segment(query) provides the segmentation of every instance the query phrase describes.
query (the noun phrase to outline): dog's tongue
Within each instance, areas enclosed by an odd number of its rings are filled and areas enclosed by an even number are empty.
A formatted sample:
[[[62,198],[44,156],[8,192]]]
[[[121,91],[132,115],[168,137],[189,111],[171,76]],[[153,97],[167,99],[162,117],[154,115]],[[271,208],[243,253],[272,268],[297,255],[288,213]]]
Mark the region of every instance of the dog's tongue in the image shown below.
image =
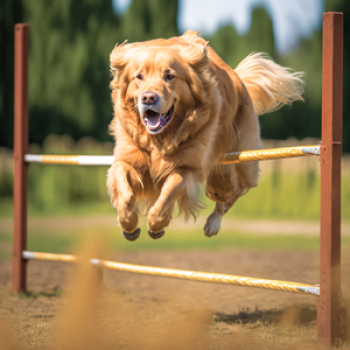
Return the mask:
[[[153,111],[149,110],[146,113],[147,125],[153,126],[153,127],[158,125],[160,121],[161,115],[160,113],[157,113]]]

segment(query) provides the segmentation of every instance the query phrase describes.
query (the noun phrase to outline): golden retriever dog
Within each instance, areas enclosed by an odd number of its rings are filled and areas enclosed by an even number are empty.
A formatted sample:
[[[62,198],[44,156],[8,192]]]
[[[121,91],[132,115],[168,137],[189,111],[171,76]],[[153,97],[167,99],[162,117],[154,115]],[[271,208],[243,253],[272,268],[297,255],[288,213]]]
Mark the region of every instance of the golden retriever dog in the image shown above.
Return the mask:
[[[258,161],[228,165],[220,165],[219,160],[227,153],[259,148],[260,141],[258,115],[273,111],[296,100],[302,100],[303,84],[301,74],[280,66],[260,53],[251,54],[241,62],[235,70],[231,69],[196,32],[189,30],[183,36],[167,39],[158,39],[145,42],[116,45],[110,56],[112,100],[114,107],[114,117],[109,128],[116,141],[114,152],[115,161],[107,173],[107,185],[113,206],[118,210],[118,220],[124,237],[132,242],[140,236],[138,225],[140,203],[146,204],[148,235],[154,239],[162,237],[165,229],[172,220],[175,204],[187,219],[202,207],[198,191],[204,182],[206,196],[216,203],[215,209],[206,221],[204,232],[207,237],[215,236],[220,228],[222,217],[243,194],[258,184]]]

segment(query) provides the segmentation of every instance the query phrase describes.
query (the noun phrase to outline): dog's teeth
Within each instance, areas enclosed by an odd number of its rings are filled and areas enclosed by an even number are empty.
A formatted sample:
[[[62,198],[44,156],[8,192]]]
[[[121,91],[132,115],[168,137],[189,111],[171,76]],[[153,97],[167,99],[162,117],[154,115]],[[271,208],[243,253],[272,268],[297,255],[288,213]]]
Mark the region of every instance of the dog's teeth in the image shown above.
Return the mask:
[[[150,130],[154,130],[158,128],[161,124],[161,122],[158,123],[158,124],[154,126],[148,125],[147,125]]]

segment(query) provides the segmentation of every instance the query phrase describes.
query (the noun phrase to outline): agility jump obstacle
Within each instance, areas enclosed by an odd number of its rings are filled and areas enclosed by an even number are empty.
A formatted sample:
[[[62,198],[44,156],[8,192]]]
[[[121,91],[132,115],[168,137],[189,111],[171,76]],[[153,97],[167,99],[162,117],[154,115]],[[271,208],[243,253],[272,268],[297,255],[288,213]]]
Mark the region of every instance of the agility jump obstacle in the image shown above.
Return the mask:
[[[96,259],[91,259],[92,264],[100,267],[129,272],[200,281],[212,282],[279,290],[304,294],[317,295],[317,323],[318,343],[331,345],[341,336],[341,287],[340,262],[341,253],[340,208],[342,137],[343,41],[343,13],[332,13],[323,14],[323,55],[322,82],[322,145],[255,150],[228,154],[221,160],[222,164],[293,157],[309,155],[319,155],[321,168],[320,249],[320,286],[291,282],[269,280],[240,276],[143,266]],[[12,259],[12,289],[15,293],[26,292],[26,266],[29,259],[74,262],[78,258],[72,255],[32,252],[27,251],[27,171],[29,162],[57,164],[100,165],[110,165],[114,161],[112,156],[76,156],[32,155],[28,154],[28,60],[29,24],[15,24],[15,69],[14,120],[14,235]]]
[[[264,149],[230,153],[226,154],[220,161],[221,164],[230,164],[242,162],[288,158],[300,156],[313,155],[320,155],[320,146],[314,145],[312,146],[286,147],[282,148]],[[30,163],[62,164],[98,166],[101,165],[112,165],[114,160],[114,156],[94,156],[72,155],[43,155],[25,154],[24,158],[25,162]]]
[[[236,285],[263,288],[303,294],[319,295],[319,288],[313,285],[284,281],[268,280],[235,275],[212,273],[174,269],[149,266],[144,266],[97,259],[91,259],[91,264],[100,267],[112,269],[120,271],[158,276],[197,281]],[[23,251],[21,256],[25,259],[45,260],[50,261],[75,262],[79,259],[75,256],[66,254],[59,254]]]

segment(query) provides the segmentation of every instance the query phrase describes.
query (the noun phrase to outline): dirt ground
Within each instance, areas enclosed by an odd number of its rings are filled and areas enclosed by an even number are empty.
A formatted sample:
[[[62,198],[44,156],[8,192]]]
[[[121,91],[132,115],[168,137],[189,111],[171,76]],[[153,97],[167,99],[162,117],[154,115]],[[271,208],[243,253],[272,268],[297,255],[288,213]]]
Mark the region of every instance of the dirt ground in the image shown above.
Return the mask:
[[[5,350],[12,349],[306,349],[316,348],[316,297],[259,289],[180,280],[104,270],[101,289],[95,281],[84,282],[84,273],[71,276],[74,266],[62,263],[30,261],[28,268],[28,295],[17,296],[10,293],[11,287],[10,275],[11,271],[10,261],[2,260],[0,265],[0,337],[4,343],[0,348]],[[119,253],[113,256],[113,260],[145,265],[234,274],[256,277],[311,283],[319,281],[317,253],[293,252],[259,252],[226,250],[213,252],[204,251],[176,252],[145,252]],[[344,295],[348,295],[350,266],[348,255],[343,256],[343,269]],[[74,282],[80,289],[75,298],[69,299],[66,292],[74,290]],[[350,349],[349,341],[343,340],[341,348]],[[57,325],[57,320],[61,317],[63,328]]]

